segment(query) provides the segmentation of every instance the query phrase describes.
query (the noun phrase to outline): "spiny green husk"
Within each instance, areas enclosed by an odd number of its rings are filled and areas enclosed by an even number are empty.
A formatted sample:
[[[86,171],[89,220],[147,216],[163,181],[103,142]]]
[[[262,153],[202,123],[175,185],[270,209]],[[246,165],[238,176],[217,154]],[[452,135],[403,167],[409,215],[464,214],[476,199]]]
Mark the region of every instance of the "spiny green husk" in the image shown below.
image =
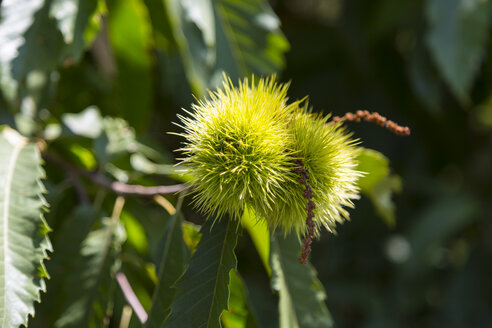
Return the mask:
[[[306,105],[294,112],[288,125],[288,130],[292,141],[290,150],[295,158],[301,159],[309,177],[308,184],[313,190],[313,200],[316,206],[314,221],[316,223],[315,234],[318,235],[321,225],[331,232],[335,232],[336,222],[342,223],[344,219],[349,219],[349,214],[343,207],[353,207],[352,199],[358,198],[358,190],[356,183],[361,173],[355,170],[357,164],[354,160],[358,152],[355,143],[340,125],[328,124],[329,115],[324,117],[319,114],[311,114]],[[304,233],[308,230],[305,224],[307,200],[302,196],[304,188],[300,183],[298,175],[294,173],[296,180],[291,179],[282,186],[289,191],[289,197],[281,199],[277,202],[269,222],[275,226],[280,226],[286,231],[295,230],[299,235]]]
[[[240,82],[238,87],[234,87],[230,79],[214,92],[210,92],[207,99],[197,101],[188,117],[179,116],[185,133],[179,134],[186,138],[182,151],[185,156],[181,163],[186,165],[191,173],[195,204],[203,212],[209,215],[213,213],[220,217],[226,214],[237,220],[247,206],[256,212],[256,216],[266,220],[272,228],[280,228],[286,233],[293,230],[300,234],[305,233],[306,202],[292,159],[301,158],[310,177],[308,182],[313,190],[313,199],[317,206],[315,210],[316,235],[322,225],[334,232],[335,223],[349,217],[343,206],[352,206],[351,200],[357,197],[356,179],[361,175],[355,169],[356,147],[348,134],[338,125],[327,124],[328,117],[313,114],[299,101],[288,104],[286,95],[288,86],[275,83],[274,77],[249,83],[247,78]]]

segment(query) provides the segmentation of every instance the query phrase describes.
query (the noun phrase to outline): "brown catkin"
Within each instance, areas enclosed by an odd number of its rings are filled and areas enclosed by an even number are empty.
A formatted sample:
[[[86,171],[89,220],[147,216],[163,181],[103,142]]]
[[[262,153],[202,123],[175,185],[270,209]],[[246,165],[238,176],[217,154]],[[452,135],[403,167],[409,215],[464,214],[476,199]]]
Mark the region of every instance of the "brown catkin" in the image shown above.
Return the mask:
[[[410,131],[409,127],[405,126],[401,126],[376,112],[370,112],[366,110],[359,110],[354,113],[349,112],[341,117],[335,115],[331,121],[335,123],[344,121],[357,122],[361,122],[362,120],[367,122],[374,123],[378,125],[387,129],[393,133],[402,136],[406,136],[410,135]]]

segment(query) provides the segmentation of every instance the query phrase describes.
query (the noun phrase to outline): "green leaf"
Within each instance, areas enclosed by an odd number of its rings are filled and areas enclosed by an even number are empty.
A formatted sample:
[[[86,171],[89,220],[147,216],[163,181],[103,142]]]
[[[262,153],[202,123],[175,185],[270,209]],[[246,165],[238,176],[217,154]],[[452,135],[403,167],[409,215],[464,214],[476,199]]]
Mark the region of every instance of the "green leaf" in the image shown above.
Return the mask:
[[[289,46],[279,27],[279,20],[265,0],[255,0],[246,2],[239,0],[203,0],[199,2],[190,3],[176,0],[171,0],[167,2],[174,37],[180,51],[188,80],[194,92],[199,96],[203,95],[206,88],[212,88],[218,85],[222,80],[222,72],[226,71],[233,80],[253,74],[260,75],[266,75],[278,72],[284,65],[283,55]]]
[[[116,158],[129,152],[134,152],[137,148],[137,143],[134,129],[129,126],[128,122],[120,118],[105,117],[103,120],[103,127],[101,135],[94,141],[94,147],[96,154],[96,156],[101,164],[108,163]]]
[[[99,229],[91,231],[87,237],[82,243],[79,255],[72,260],[76,263],[76,268],[66,278],[68,295],[64,305],[63,315],[55,322],[54,327],[77,327],[100,326],[109,309],[111,296],[114,285],[114,274],[119,264],[117,258],[121,245],[125,239],[124,230],[120,222],[114,218],[103,218],[102,225]]]
[[[278,72],[284,67],[284,59],[283,54],[289,49],[289,44],[280,30],[280,21],[271,8],[267,1],[261,0],[244,1],[238,0],[213,0],[216,22],[217,58],[216,74],[225,70],[233,80],[253,74],[258,75],[266,75]]]
[[[168,223],[167,229],[163,238],[163,249],[161,261],[159,267],[158,282],[153,295],[152,305],[146,325],[146,327],[161,327],[169,313],[171,304],[175,294],[174,284],[183,273],[187,266],[190,254],[183,239],[183,233],[181,227],[182,215],[178,207],[176,214],[172,216]]]
[[[469,94],[473,81],[482,61],[488,39],[491,11],[491,1],[473,0],[428,0],[426,11],[427,20],[430,27],[427,37],[427,44],[439,70],[451,89],[460,101],[466,105],[469,101]]]
[[[270,246],[270,232],[265,220],[260,220],[256,218],[251,210],[246,209],[241,219],[241,222],[243,226],[248,232],[264,265],[266,270],[269,275],[271,275],[271,270],[269,262]]]
[[[390,175],[389,160],[381,153],[371,149],[361,148],[361,151],[357,158],[358,164],[358,170],[367,174],[360,178],[358,182],[361,192],[370,198],[377,212],[389,226],[393,226],[395,222],[395,207],[391,199],[392,193],[401,191],[401,181],[399,177],[395,175]]]
[[[197,246],[199,243],[201,239],[202,235],[199,230],[199,226],[189,222],[183,222],[182,224],[183,236],[184,241],[186,245],[192,254],[196,251]]]
[[[21,325],[27,326],[28,316],[34,314],[34,301],[40,301],[40,290],[45,291],[45,279],[47,275],[43,262],[47,257],[47,251],[51,251],[51,245],[47,235],[49,229],[42,215],[42,208],[47,205],[42,195],[45,191],[41,181],[44,176],[39,152],[35,144],[29,142],[15,131],[4,127],[0,132],[0,280],[0,320],[2,327],[17,327]]]
[[[237,220],[230,220],[226,217],[214,223],[211,217],[201,229],[203,235],[195,253],[192,257],[188,268],[182,277],[176,284],[177,288],[176,297],[172,305],[170,314],[163,327],[204,327],[211,328],[220,327],[220,317],[223,310],[227,308],[229,293],[228,287],[229,281],[229,272],[236,267],[237,261],[234,252],[238,236],[239,228]]]
[[[477,218],[476,214],[478,209],[478,205],[476,201],[467,195],[459,194],[458,195],[445,197],[434,202],[418,216],[419,220],[413,224],[408,234],[408,241],[410,245],[411,253],[407,262],[405,262],[402,268],[402,272],[406,277],[411,278],[419,277],[424,272],[431,267],[432,261],[436,253],[450,237],[459,232]]]
[[[91,106],[76,114],[71,113],[67,113],[62,115],[62,121],[69,132],[79,136],[85,137],[93,139],[97,138],[103,131],[103,120],[98,108],[94,106]]]
[[[153,174],[170,175],[177,174],[180,169],[175,167],[174,165],[166,164],[158,164],[154,163],[141,154],[137,153],[131,156],[130,160],[132,167],[136,170],[146,174]]]
[[[54,248],[56,251],[47,265],[51,277],[47,284],[48,293],[43,297],[43,302],[36,307],[37,314],[30,322],[33,327],[41,327],[45,326],[52,327],[57,318],[61,315],[64,309],[66,301],[70,298],[72,278],[70,277],[78,274],[77,260],[79,257],[82,242],[85,240],[90,231],[93,224],[100,216],[93,207],[89,205],[86,205],[75,208],[68,216],[64,217],[63,225],[54,231],[52,239]]]
[[[58,27],[63,35],[65,42],[68,46],[67,54],[75,61],[79,60],[86,46],[84,35],[86,29],[89,25],[90,20],[97,7],[98,0],[86,0],[82,1],[78,0],[54,0],[51,6],[50,14],[57,19]]]
[[[43,6],[43,0],[4,0],[1,5],[0,16],[0,88],[4,95],[9,101],[13,101],[17,91],[17,82],[13,79],[11,71],[12,67],[12,62],[18,54],[18,49],[22,44],[24,39],[23,36],[26,31],[33,22],[35,13]]]
[[[118,74],[114,82],[114,102],[119,113],[139,131],[143,129],[149,121],[151,112],[153,95],[152,66],[151,46],[152,41],[151,28],[146,8],[141,0],[111,1],[108,8],[110,13],[108,22],[109,36],[118,67]]]
[[[316,272],[310,264],[300,264],[298,260],[301,247],[299,241],[295,235],[289,235],[285,239],[281,233],[277,232],[271,236],[271,255],[270,259],[272,271],[272,288],[279,293],[280,299],[279,304],[280,324],[280,328],[288,328],[295,327],[310,328],[333,327],[333,322],[330,314],[324,302],[326,295],[322,284],[316,277]]]
[[[18,82],[27,77],[30,72],[35,71],[49,72],[55,69],[61,61],[64,48],[64,43],[62,35],[58,28],[56,19],[49,14],[49,1],[46,1],[43,7],[35,14],[33,23],[27,30],[24,35],[24,43],[18,48],[18,56],[12,62],[12,75]]]
[[[237,270],[230,270],[230,285],[229,283],[230,296],[228,306],[228,310],[223,312],[221,319],[222,324],[224,328],[251,328],[258,327],[257,321],[248,304],[248,300],[246,287],[238,273]]]

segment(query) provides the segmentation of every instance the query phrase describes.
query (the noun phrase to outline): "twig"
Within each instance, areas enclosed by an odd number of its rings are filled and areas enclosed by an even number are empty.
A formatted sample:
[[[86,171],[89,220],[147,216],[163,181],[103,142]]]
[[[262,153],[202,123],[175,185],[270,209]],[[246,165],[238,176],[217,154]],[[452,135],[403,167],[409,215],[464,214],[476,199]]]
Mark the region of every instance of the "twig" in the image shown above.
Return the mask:
[[[72,172],[77,175],[81,175],[87,178],[93,183],[110,190],[120,195],[126,195],[143,196],[148,197],[161,194],[173,194],[184,190],[189,187],[187,184],[181,184],[165,186],[153,186],[133,185],[111,180],[107,178],[99,172],[89,171],[80,168],[64,160],[52,153],[48,152],[44,152],[43,157],[47,160],[59,166],[67,172]]]
[[[145,310],[139,301],[127,279],[123,272],[116,272],[116,279],[123,293],[123,294],[137,316],[139,320],[142,324],[146,322],[148,318],[148,316]]]
[[[378,124],[378,125],[387,129],[397,135],[406,136],[410,135],[410,131],[409,127],[405,126],[401,126],[376,112],[371,113],[366,110],[359,110],[354,113],[348,112],[343,117],[335,116],[333,117],[332,122],[335,123],[343,121],[358,122],[362,120],[369,122]]]

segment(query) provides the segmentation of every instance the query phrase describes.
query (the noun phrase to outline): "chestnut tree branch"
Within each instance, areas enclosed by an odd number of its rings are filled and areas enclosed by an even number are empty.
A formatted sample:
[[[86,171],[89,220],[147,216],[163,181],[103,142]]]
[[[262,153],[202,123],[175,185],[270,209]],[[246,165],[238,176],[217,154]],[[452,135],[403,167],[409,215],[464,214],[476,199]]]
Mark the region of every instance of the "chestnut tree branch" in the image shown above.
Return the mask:
[[[95,184],[112,191],[119,195],[128,196],[139,196],[150,197],[161,194],[173,194],[184,190],[190,186],[186,184],[180,184],[164,186],[148,186],[128,184],[116,181],[112,181],[99,172],[93,171],[88,171],[72,164],[64,160],[51,152],[45,151],[43,154],[43,158],[48,161],[51,162],[60,167],[67,172],[70,172],[79,176],[83,176]]]

